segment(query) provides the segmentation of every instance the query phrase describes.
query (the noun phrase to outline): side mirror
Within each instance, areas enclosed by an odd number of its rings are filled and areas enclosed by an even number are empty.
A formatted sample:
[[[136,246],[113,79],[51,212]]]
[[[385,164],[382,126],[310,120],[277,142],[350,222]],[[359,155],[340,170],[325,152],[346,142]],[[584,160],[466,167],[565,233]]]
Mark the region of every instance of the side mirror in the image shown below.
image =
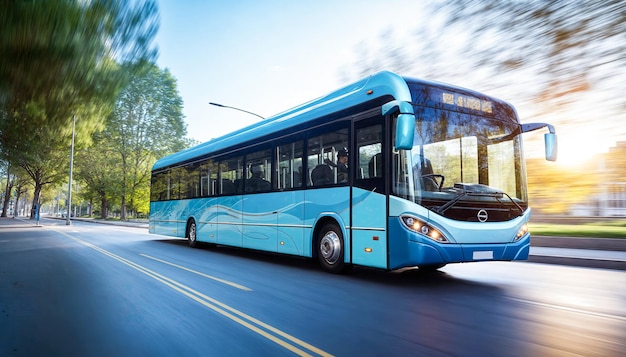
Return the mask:
[[[527,124],[521,124],[521,132],[524,133],[540,129],[546,127],[548,128],[549,132],[544,135],[545,145],[545,159],[549,161],[556,161],[558,152],[557,141],[557,137],[555,132],[555,128],[551,125],[546,123],[531,123]]]
[[[395,147],[396,150],[407,150],[412,149],[413,145],[414,138],[415,124],[415,116],[412,114],[399,114],[397,118],[396,124]]]
[[[399,111],[396,122],[396,131],[394,147],[397,150],[407,150],[412,149],[413,145],[415,126],[415,117],[411,103],[395,100],[382,105],[382,114],[385,116],[389,116]]]
[[[545,149],[545,156],[546,160],[551,161],[557,161],[558,151],[557,135],[552,133],[546,133],[545,135],[544,133]]]

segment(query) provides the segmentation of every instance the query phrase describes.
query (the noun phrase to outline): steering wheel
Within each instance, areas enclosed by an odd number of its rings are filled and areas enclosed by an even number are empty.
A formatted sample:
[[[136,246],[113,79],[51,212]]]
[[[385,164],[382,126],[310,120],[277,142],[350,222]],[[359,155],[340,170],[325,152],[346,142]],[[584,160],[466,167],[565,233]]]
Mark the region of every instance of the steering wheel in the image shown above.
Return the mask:
[[[445,181],[445,177],[443,175],[437,174],[425,174],[420,177],[423,179],[429,180],[426,182],[431,182],[433,185],[437,187],[437,191],[441,192],[442,189]],[[437,179],[441,179],[438,183]]]

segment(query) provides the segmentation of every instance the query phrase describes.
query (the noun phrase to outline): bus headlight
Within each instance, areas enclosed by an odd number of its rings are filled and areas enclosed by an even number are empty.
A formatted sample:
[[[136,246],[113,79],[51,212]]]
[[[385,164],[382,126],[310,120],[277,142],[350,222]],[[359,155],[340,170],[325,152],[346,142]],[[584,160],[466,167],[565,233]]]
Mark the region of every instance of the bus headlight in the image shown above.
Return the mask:
[[[426,237],[434,241],[441,243],[449,243],[449,241],[440,231],[428,224],[418,218],[406,215],[400,217],[402,222],[408,229]]]
[[[526,223],[524,223],[519,229],[514,240],[514,242],[518,241],[519,240],[529,232],[528,224]]]

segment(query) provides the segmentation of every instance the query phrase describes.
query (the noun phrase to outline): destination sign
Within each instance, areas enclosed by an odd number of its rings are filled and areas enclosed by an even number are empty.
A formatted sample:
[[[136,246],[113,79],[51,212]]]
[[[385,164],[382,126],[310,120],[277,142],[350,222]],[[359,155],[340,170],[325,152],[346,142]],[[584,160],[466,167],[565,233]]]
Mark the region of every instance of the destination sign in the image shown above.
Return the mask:
[[[442,99],[443,103],[460,107],[479,111],[487,113],[492,113],[493,110],[492,101],[482,100],[474,97],[452,93],[443,92],[443,96]]]

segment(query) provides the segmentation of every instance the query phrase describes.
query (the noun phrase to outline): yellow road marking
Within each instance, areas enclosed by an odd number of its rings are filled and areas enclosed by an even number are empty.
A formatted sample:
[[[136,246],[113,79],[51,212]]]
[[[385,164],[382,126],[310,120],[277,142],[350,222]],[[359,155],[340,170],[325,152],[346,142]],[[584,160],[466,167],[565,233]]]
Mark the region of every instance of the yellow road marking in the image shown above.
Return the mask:
[[[173,263],[154,257],[144,254],[139,254],[142,256],[174,267],[190,272],[221,283],[246,291],[252,291],[252,289],[236,283],[226,280],[209,275],[204,273],[193,270],[177,264]]]
[[[203,294],[170,278],[164,276],[140,265],[97,246],[72,236],[64,232],[55,230],[57,232],[77,242],[112,258],[154,279],[210,309],[255,332],[260,335],[294,353],[301,356],[313,356],[310,351],[320,356],[331,357],[332,355],[293,336],[240,311]],[[283,340],[276,336],[277,335],[285,339]],[[269,332],[276,334],[274,335],[270,334]],[[308,349],[307,351],[300,348]]]

